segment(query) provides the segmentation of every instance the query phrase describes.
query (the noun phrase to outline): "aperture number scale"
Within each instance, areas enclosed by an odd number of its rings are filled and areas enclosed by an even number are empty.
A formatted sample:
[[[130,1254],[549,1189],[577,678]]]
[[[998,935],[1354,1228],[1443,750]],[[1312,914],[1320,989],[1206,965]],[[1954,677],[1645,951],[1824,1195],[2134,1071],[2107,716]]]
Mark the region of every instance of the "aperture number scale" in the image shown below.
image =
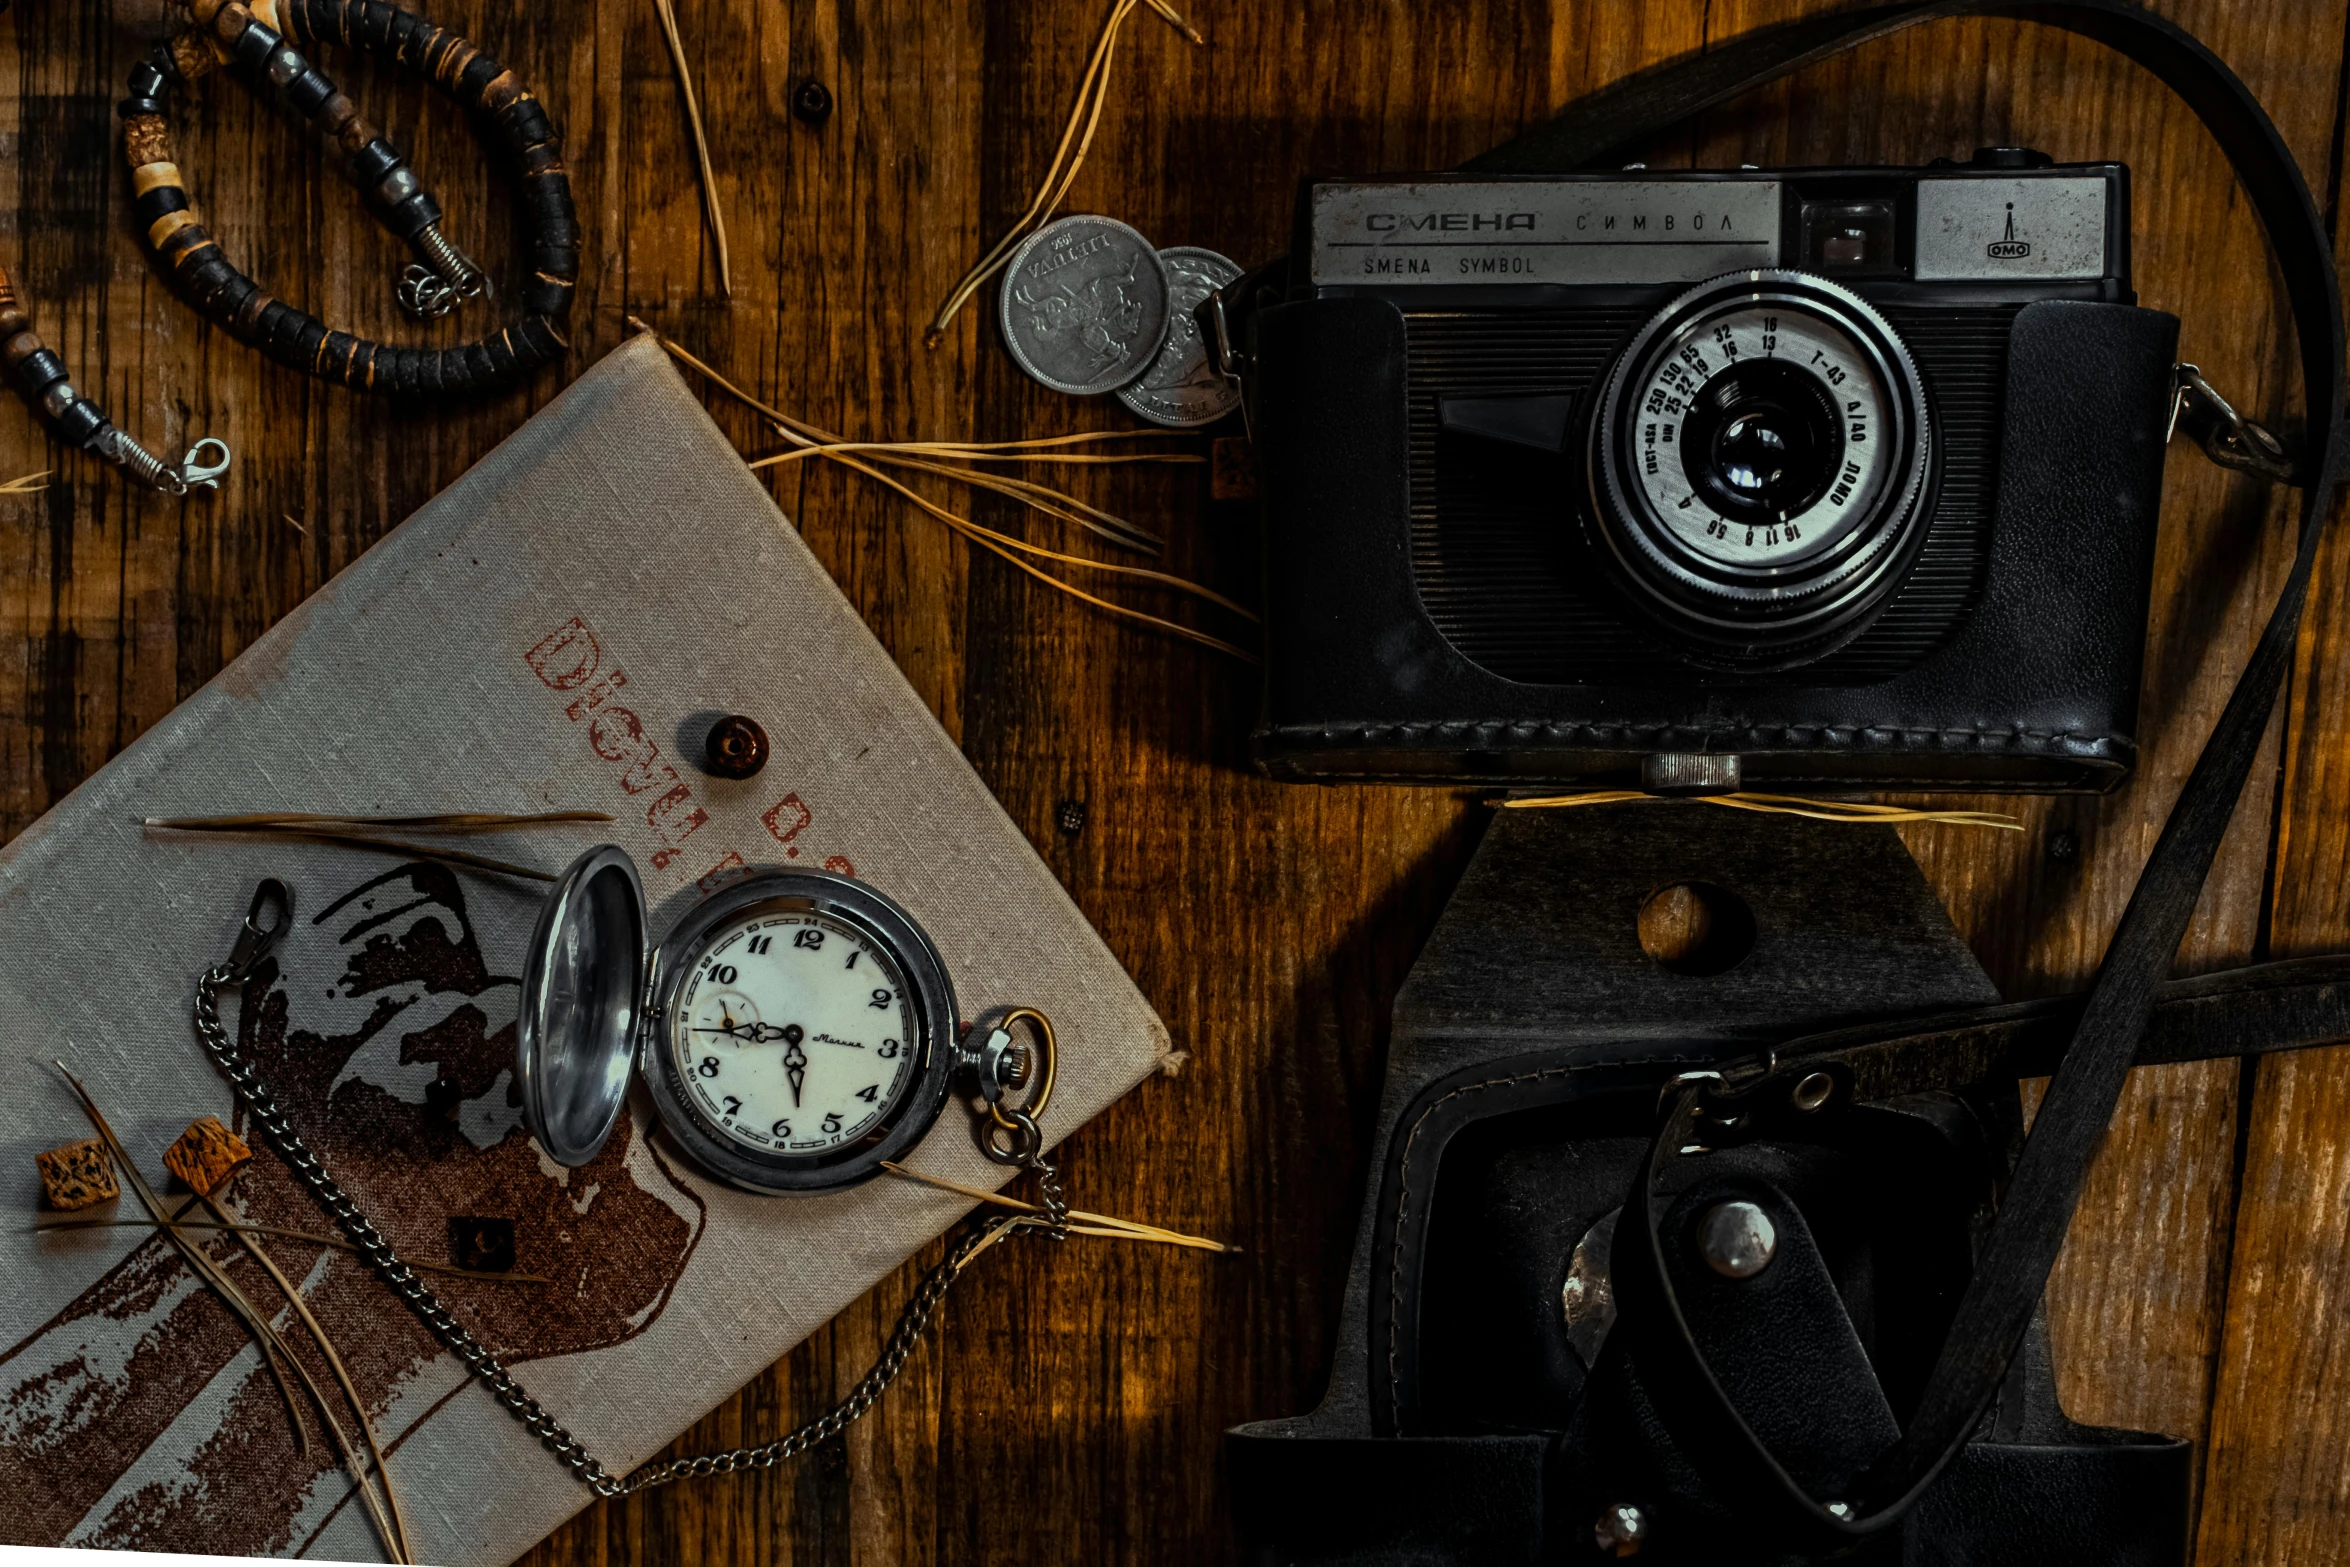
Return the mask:
[[[1883,416],[1884,390],[1854,345],[1831,323],[1775,305],[1738,309],[1689,327],[1672,351],[1660,355],[1639,403],[1637,478],[1651,505],[1684,543],[1704,555],[1752,560],[1817,548],[1859,514],[1878,486],[1875,431]],[[1816,488],[1786,482],[1794,476],[1773,466],[1801,456],[1828,457],[1834,468]],[[1798,369],[1817,394],[1801,396],[1804,408],[1778,407],[1764,389],[1791,383],[1781,365]],[[1786,427],[1808,416],[1822,425],[1808,455],[1796,452],[1797,431]],[[1686,449],[1692,430],[1702,431],[1708,450],[1690,454]],[[1776,362],[1768,377],[1740,370],[1758,360]],[[1729,481],[1700,482],[1700,472]]]
[[[893,1106],[909,1082],[915,1021],[888,955],[869,935],[844,921],[812,913],[769,916],[728,930],[695,960],[674,1015],[672,1044],[682,1079],[714,1126],[745,1146],[776,1152],[807,1153],[836,1149],[865,1135]]]

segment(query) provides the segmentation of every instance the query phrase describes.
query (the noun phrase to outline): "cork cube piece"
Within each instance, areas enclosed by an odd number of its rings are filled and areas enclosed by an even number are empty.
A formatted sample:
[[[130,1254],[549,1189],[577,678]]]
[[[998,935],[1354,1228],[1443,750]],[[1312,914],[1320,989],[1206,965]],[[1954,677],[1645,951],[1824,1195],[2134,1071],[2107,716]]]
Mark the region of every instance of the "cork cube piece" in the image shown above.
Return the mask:
[[[251,1149],[216,1117],[204,1116],[191,1123],[164,1155],[164,1165],[192,1191],[202,1194],[212,1193],[240,1165],[251,1158]]]
[[[54,1209],[72,1210],[90,1207],[118,1198],[120,1192],[106,1147],[100,1139],[92,1138],[39,1153],[36,1157],[46,1201]]]

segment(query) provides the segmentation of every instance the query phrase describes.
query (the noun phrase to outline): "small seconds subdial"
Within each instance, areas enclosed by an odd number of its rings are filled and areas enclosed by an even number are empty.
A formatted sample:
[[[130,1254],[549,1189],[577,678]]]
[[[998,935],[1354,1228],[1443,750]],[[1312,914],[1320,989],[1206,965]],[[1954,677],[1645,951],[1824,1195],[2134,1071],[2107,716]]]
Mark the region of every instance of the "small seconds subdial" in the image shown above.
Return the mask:
[[[890,1112],[913,1078],[917,1015],[896,967],[872,936],[847,922],[817,912],[768,912],[721,928],[693,963],[672,1015],[670,1050],[687,1095],[710,1126],[738,1144],[765,1151],[805,1156],[856,1143]]]

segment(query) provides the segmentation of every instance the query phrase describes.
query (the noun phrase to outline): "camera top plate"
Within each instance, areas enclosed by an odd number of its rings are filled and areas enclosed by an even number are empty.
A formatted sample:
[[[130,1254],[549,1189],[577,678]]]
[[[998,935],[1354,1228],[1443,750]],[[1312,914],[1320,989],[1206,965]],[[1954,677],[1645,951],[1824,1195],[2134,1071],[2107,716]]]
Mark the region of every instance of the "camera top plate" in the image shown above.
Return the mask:
[[[1422,308],[1465,289],[1527,303],[1528,290],[1657,287],[1748,269],[1799,268],[1839,282],[1950,286],[1971,291],[2023,286],[2042,299],[2053,285],[2078,285],[2078,297],[2130,303],[2127,169],[2112,162],[2059,165],[2025,149],[1983,149],[1970,164],[1719,171],[1646,170],[1542,176],[1415,174],[1394,179],[1309,179],[1300,197],[1295,288],[1301,297],[1346,292],[1400,293]]]

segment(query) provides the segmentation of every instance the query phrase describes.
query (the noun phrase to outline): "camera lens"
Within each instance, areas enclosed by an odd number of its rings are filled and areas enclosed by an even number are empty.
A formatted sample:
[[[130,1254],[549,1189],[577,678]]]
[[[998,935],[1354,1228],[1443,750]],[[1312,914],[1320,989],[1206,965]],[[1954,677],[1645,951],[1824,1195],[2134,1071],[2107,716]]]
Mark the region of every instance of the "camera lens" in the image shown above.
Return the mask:
[[[1843,431],[1826,384],[1814,375],[1782,360],[1762,359],[1733,364],[1702,387],[1688,413],[1682,433],[1684,460],[1700,494],[1720,512],[1739,519],[1785,519],[1809,510],[1827,490],[1841,464]]]
[[[1652,317],[1620,355],[1594,408],[1589,439],[1590,506],[1584,517],[1603,569],[1632,609],[1695,662],[1754,669],[1784,668],[1821,657],[1859,633],[1899,588],[1924,539],[1933,443],[1922,382],[1900,339],[1875,309],[1845,288],[1807,272],[1744,272],[1696,286]]]

